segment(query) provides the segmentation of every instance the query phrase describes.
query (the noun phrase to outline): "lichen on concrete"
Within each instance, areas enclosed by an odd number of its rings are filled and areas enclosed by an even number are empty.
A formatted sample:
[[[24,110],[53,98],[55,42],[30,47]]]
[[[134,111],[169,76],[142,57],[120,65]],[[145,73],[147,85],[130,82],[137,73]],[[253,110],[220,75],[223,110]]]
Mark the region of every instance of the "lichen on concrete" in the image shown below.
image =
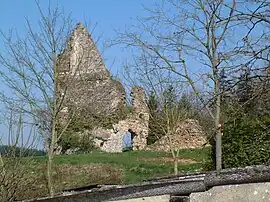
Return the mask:
[[[248,202],[246,201],[255,202],[263,202],[270,201],[270,192],[267,190],[270,190],[270,183],[251,183],[249,184],[234,185],[218,186],[214,187],[211,189],[205,192],[196,193],[192,193],[190,196],[190,202]]]

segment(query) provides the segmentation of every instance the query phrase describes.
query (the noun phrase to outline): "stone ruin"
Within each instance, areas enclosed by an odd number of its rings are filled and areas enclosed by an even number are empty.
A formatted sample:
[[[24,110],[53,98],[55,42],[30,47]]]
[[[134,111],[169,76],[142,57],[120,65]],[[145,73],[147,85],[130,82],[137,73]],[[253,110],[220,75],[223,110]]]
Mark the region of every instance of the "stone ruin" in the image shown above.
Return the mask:
[[[206,144],[207,140],[206,141],[206,136],[198,120],[190,119],[186,119],[186,120],[179,122],[178,127],[177,125],[176,133],[172,136],[171,137],[171,145],[169,145],[169,140],[167,136],[162,137],[157,141],[153,144],[148,146],[146,150],[164,151],[168,151],[169,152],[171,148],[170,147],[177,149],[185,149],[189,148],[190,149],[203,147],[203,145],[210,146],[209,144]]]
[[[100,128],[98,128],[92,131],[92,134],[96,143],[97,143],[101,150],[108,152],[121,152],[123,148],[123,141],[124,135],[128,130],[131,134],[132,146],[133,150],[141,150],[145,148],[147,144],[148,130],[149,115],[149,111],[146,100],[145,92],[143,88],[137,86],[133,86],[131,94],[132,98],[132,113],[128,114],[126,119],[121,120],[117,123],[113,125],[113,129],[107,130]]]
[[[107,69],[95,44],[87,30],[83,25],[79,23],[72,33],[62,54],[58,55],[57,66],[57,71],[58,75],[56,93],[57,101],[62,103],[60,112],[61,116],[61,123],[65,123],[70,115],[74,112],[77,115],[81,116],[86,119],[93,117],[112,116],[122,111],[126,106],[126,95],[125,90],[120,81],[113,79]],[[127,114],[126,118],[114,124],[112,129],[105,129],[101,127],[97,127],[90,131],[86,130],[81,132],[81,135],[88,135],[92,137],[96,146],[105,151],[110,152],[121,152],[123,148],[123,136],[127,131],[131,132],[133,140],[133,148],[138,150],[143,149],[146,145],[146,139],[148,135],[148,124],[149,116],[144,89],[135,86],[132,90],[132,104],[133,108],[131,113]]]
[[[85,27],[80,22],[71,34],[63,53],[58,56],[57,61],[57,69],[56,98],[58,103],[62,103],[60,111],[60,123],[66,122],[68,117],[73,113],[89,120],[91,117],[110,116],[117,114],[127,107],[125,90],[121,82],[112,78],[104,63],[100,54],[93,40]],[[127,113],[125,117],[115,122],[110,129],[98,126],[88,130],[81,131],[75,134],[79,139],[81,135],[86,135],[93,140],[95,146],[106,152],[122,152],[123,148],[123,140],[124,136],[128,131],[131,135],[132,145],[133,150],[139,150],[146,149],[148,133],[149,111],[146,100],[145,90],[142,87],[134,86],[131,93],[132,101],[132,108],[131,112]],[[164,144],[161,139],[156,145],[160,145]]]
[[[62,112],[66,112],[72,109],[76,110],[85,116],[102,115],[110,115],[114,113],[125,106],[125,90],[123,86],[119,81],[112,79],[110,74],[104,64],[100,54],[97,49],[94,42],[85,27],[80,22],[71,34],[66,47],[62,54],[58,58],[58,75],[59,77],[57,85],[57,94],[61,101],[61,95],[64,96],[63,103]]]

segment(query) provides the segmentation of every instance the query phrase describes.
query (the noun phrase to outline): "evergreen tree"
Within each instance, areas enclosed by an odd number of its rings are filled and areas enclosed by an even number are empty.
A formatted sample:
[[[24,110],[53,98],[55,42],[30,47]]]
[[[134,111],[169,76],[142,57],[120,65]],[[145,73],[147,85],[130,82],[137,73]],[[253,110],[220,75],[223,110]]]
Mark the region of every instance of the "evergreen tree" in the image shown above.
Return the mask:
[[[270,155],[269,150],[270,130],[269,125],[270,121],[269,116],[269,98],[268,83],[269,79],[264,72],[255,74],[255,72],[250,73],[249,69],[245,69],[239,78],[236,88],[236,95],[234,101],[224,111],[224,115],[226,118],[223,129],[223,160],[225,168],[247,166],[261,164],[269,164],[269,157]]]
[[[240,75],[239,82],[237,86],[236,94],[238,99],[238,103],[243,106],[244,111],[248,113],[248,111],[249,113],[254,106],[252,105],[255,104],[251,101],[252,95],[252,86],[250,77],[250,73],[249,69],[245,69],[243,73]]]
[[[170,107],[168,108],[174,107],[177,102],[177,98],[175,90],[173,86],[171,85],[164,91],[163,96],[163,107]]]
[[[161,111],[158,107],[159,103],[157,98],[154,92],[152,90],[149,95],[148,104],[150,114],[149,123],[149,133],[147,139],[147,143],[148,145],[152,144],[158,140],[158,139],[164,135],[164,133],[161,126],[162,122],[161,115]]]
[[[149,96],[148,105],[150,112],[151,113],[153,113],[157,111],[158,107],[158,102],[154,92],[152,91],[151,91]]]

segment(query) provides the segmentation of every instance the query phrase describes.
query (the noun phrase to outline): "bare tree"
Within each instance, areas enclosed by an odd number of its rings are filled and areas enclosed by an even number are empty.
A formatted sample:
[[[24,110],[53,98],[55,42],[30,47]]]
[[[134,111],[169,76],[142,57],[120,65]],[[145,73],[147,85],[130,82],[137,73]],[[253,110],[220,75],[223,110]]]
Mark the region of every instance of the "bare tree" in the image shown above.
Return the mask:
[[[169,106],[165,104],[163,109],[162,112],[162,122],[164,122],[161,127],[162,127],[164,133],[167,140],[167,145],[168,143],[174,162],[174,174],[177,175],[178,173],[178,159],[180,150],[181,149],[174,145],[173,141],[174,137],[178,132],[179,128],[179,124],[183,121],[188,118],[188,112],[183,109],[179,108],[179,107],[176,102],[173,106]]]
[[[262,70],[267,67],[270,61],[269,55],[270,51],[269,39],[270,35],[269,33],[270,27],[270,13],[269,15],[270,7],[270,2],[266,0],[253,0],[248,3],[243,5],[244,9],[241,9],[241,7],[237,7],[235,12],[232,18],[233,21],[237,21],[245,26],[246,31],[242,39],[242,43],[239,43],[237,47],[239,51],[238,53],[242,55],[248,55],[252,56],[246,61],[245,66],[252,66],[256,65],[255,71]],[[267,66],[255,64],[259,61],[267,65]],[[225,18],[220,20],[220,22],[226,20]],[[245,49],[241,48],[245,47]]]
[[[2,134],[7,137],[7,142],[0,141],[0,148],[1,146],[0,154],[0,201],[11,201],[18,200],[17,196],[21,193],[19,193],[32,183],[30,179],[28,179],[28,170],[31,165],[34,161],[32,157],[35,148],[37,148],[37,134],[33,126],[28,127],[29,131],[25,130],[26,123],[23,121],[22,116],[10,111],[9,117],[5,117],[4,123],[6,122],[8,129],[6,134]],[[25,132],[29,132],[26,136]],[[28,158],[22,158],[26,156]]]
[[[178,139],[180,137],[178,133],[185,133],[188,131],[182,131],[181,129],[185,120],[193,118],[195,110],[192,105],[191,97],[184,95],[180,98],[177,97],[177,94],[172,85],[166,89],[160,94],[154,94],[153,90],[149,98],[148,105],[150,110],[150,114],[149,131],[153,144],[153,138],[155,138],[154,143],[156,142],[166,150],[170,152],[174,161],[174,172],[176,176],[178,173],[178,159],[180,152],[180,147]]]
[[[124,44],[128,48],[133,49],[133,65],[130,71],[134,71],[133,75],[138,75],[142,68],[135,67],[144,67],[149,72],[159,71],[161,76],[170,74],[180,82],[186,82],[202,104],[204,108],[212,118],[214,124],[213,129],[215,133],[216,151],[216,169],[218,172],[222,169],[221,154],[222,121],[221,118],[221,95],[224,93],[220,86],[220,75],[223,73],[230,76],[233,79],[246,62],[254,58],[254,54],[241,54],[248,48],[248,44],[243,42],[243,39],[249,30],[247,27],[247,21],[240,20],[235,17],[238,11],[243,11],[251,2],[223,1],[199,0],[186,1],[164,0],[153,8],[147,10],[149,13],[148,17],[140,19],[138,25],[132,27],[127,31],[123,33],[119,33],[119,37],[117,43]],[[257,34],[250,39],[253,43],[259,45],[261,37]]]
[[[40,7],[39,1],[35,1],[41,17],[39,18],[37,32],[33,27],[30,20],[26,20],[27,30],[27,34],[25,38],[20,37],[20,35],[13,31],[7,35],[1,32],[5,45],[5,49],[0,55],[0,62],[1,66],[0,75],[3,82],[6,86],[7,92],[1,93],[1,101],[6,105],[8,109],[13,109],[16,113],[20,113],[24,119],[37,124],[39,128],[39,132],[42,136],[46,144],[48,160],[47,163],[47,171],[48,189],[51,196],[54,196],[54,188],[52,176],[53,163],[53,159],[57,148],[57,144],[67,129],[74,116],[76,107],[73,110],[72,114],[66,110],[70,97],[70,89],[81,72],[81,68],[85,65],[82,60],[89,57],[90,52],[84,53],[83,48],[78,46],[78,55],[74,55],[72,59],[72,64],[68,61],[72,58],[61,58],[62,54],[65,50],[71,31],[75,26],[70,16],[65,14],[58,6],[54,8],[49,5],[46,11]],[[66,76],[63,69],[71,69]],[[75,99],[80,99],[78,95]],[[61,127],[58,127],[60,123]]]

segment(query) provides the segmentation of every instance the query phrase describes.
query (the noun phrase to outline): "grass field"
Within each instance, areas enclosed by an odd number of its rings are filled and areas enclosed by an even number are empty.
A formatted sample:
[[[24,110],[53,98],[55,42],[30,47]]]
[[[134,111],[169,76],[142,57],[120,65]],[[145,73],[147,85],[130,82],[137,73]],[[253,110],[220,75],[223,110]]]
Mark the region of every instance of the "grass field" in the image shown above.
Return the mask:
[[[54,172],[55,188],[58,193],[62,190],[79,187],[86,186],[93,184],[124,184],[137,183],[141,182],[145,179],[173,174],[173,160],[170,153],[161,152],[139,151],[132,151],[115,154],[106,153],[95,151],[88,154],[76,155],[70,155],[56,156],[54,161],[55,163]],[[27,168],[27,179],[30,185],[19,191],[24,194],[17,197],[18,199],[29,198],[33,198],[47,195],[48,191],[46,187],[46,156],[33,157]],[[202,149],[189,149],[181,150],[178,161],[179,163],[179,173],[197,171],[203,170],[203,163],[207,160],[207,156],[210,150],[209,148],[204,148]]]

